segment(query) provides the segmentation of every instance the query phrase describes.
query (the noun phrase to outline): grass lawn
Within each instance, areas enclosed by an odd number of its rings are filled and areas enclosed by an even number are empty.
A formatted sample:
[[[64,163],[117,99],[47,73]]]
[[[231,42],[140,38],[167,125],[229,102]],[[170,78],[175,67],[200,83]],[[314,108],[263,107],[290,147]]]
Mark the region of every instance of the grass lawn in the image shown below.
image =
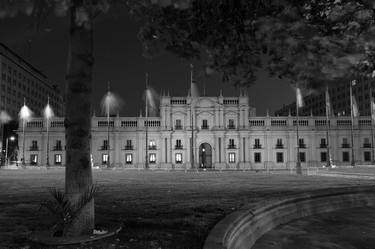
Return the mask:
[[[103,225],[117,223],[123,223],[123,229],[117,238],[112,238],[79,246],[61,247],[56,248],[137,248],[163,249],[202,248],[204,241],[210,230],[221,218],[233,211],[245,205],[250,206],[260,202],[266,202],[297,193],[335,187],[341,187],[373,184],[373,181],[357,179],[314,176],[277,175],[249,172],[179,172],[100,170],[94,172],[94,178],[101,190],[95,200],[96,212],[96,224]],[[45,211],[38,211],[41,202],[51,198],[45,189],[52,186],[63,188],[64,184],[64,170],[21,170],[17,171],[0,170],[0,248],[47,248],[30,243],[27,239],[28,234],[35,230],[49,230],[53,224],[53,218]]]

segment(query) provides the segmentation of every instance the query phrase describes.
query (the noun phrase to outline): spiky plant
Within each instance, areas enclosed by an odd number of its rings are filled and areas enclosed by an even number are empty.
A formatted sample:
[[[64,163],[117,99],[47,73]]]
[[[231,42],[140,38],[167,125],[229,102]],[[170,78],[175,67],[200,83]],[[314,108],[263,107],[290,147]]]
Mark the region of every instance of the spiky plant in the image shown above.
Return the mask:
[[[84,207],[92,200],[94,196],[98,191],[97,185],[93,185],[85,191],[78,199],[76,202],[72,203],[68,198],[65,192],[61,191],[54,187],[48,188],[48,191],[54,199],[45,202],[41,204],[41,208],[46,208],[56,219],[56,223],[53,227],[53,236],[65,236],[68,228],[78,216]]]

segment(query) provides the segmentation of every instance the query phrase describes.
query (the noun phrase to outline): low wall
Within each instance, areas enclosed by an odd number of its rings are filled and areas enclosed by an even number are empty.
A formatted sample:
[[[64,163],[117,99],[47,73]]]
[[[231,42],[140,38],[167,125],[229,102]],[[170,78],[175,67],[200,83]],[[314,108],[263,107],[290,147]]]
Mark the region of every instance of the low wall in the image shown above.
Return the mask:
[[[358,187],[335,189],[321,191],[317,191],[307,194],[303,194],[265,205],[260,203],[256,208],[240,210],[228,215],[222,220],[212,229],[207,238],[204,245],[203,249],[250,249],[259,237],[277,226],[306,216],[343,209],[370,206],[375,206],[375,186],[369,186],[367,187]]]

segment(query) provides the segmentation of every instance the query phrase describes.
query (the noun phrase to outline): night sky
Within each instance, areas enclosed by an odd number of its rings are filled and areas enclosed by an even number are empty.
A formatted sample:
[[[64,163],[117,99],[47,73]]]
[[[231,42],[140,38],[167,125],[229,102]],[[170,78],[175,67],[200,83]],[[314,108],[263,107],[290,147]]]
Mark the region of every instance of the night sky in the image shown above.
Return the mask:
[[[97,114],[101,114],[99,103],[107,88],[107,82],[111,81],[111,90],[121,97],[125,103],[120,115],[137,116],[142,106],[142,94],[145,84],[145,72],[149,72],[151,85],[158,91],[162,89],[168,89],[171,96],[186,96],[189,88],[190,76],[189,61],[178,58],[174,55],[166,52],[155,58],[149,59],[143,57],[141,44],[137,39],[137,34],[140,24],[130,17],[126,9],[117,7],[112,8],[105,14],[100,15],[95,19],[94,34],[94,50],[95,62],[93,70],[93,103]],[[52,80],[63,88],[65,83],[64,79],[66,68],[68,41],[68,17],[55,17],[52,12],[47,18],[43,19],[38,30],[35,27],[35,19],[21,14],[13,18],[0,19],[0,27],[1,35],[0,41],[22,56],[43,72]],[[265,115],[267,108],[271,113],[283,105],[294,101],[294,94],[292,88],[288,85],[287,81],[270,78],[263,72],[259,72],[256,84],[249,89],[250,105],[257,107],[257,115]],[[198,71],[196,77],[202,95],[205,86],[207,96],[217,96],[222,88],[224,96],[237,96],[239,91],[227,83],[223,83],[219,74],[208,77],[200,76]],[[200,63],[194,62],[198,68]],[[27,40],[31,40],[29,47]]]

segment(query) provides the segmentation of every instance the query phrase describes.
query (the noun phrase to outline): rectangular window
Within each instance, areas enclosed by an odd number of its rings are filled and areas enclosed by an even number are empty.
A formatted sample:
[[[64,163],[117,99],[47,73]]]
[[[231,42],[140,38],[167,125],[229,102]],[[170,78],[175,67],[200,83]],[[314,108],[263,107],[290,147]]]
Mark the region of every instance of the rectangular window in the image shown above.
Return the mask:
[[[56,151],[62,150],[62,147],[61,140],[56,140],[56,143],[54,149]]]
[[[260,139],[256,138],[254,141],[254,148],[257,149],[261,148]]]
[[[133,149],[132,140],[126,140],[125,150],[132,150]]]
[[[229,163],[235,163],[236,162],[235,153],[231,153],[233,152],[229,153],[228,152]]]
[[[202,127],[200,128],[204,129],[208,129],[208,122],[205,118],[203,121],[202,119]]]
[[[38,144],[36,140],[32,140],[32,143],[30,149],[32,151],[37,151],[38,149]]]
[[[261,163],[261,153],[259,152],[255,152],[254,155],[254,162],[259,163]]]
[[[156,163],[156,154],[154,153],[150,153],[149,156],[149,163],[154,164]]]
[[[176,140],[175,149],[182,149],[182,144],[180,139],[178,139]]]
[[[371,152],[369,151],[365,151],[364,154],[364,161],[366,162],[370,162],[371,160]]]
[[[152,150],[156,150],[156,141],[154,140],[150,140],[149,143],[149,149]]]
[[[61,165],[62,161],[62,154],[55,154],[54,159],[55,165]]]
[[[228,148],[231,149],[235,149],[236,148],[235,144],[234,139],[229,139],[229,141]]]
[[[348,139],[347,138],[343,138],[342,141],[342,148],[349,148],[350,146],[348,142]]]
[[[282,139],[278,138],[280,139],[277,139],[276,148],[283,148],[283,144]]]
[[[364,142],[363,147],[366,148],[371,148],[371,144],[369,138],[364,138]]]
[[[33,165],[37,165],[38,163],[38,155],[36,154],[31,154],[30,157],[30,164]]]
[[[349,162],[349,152],[345,151],[343,152],[342,153],[342,158],[343,162]]]
[[[177,119],[175,122],[175,129],[178,130],[182,129],[182,123],[180,119]]]
[[[176,153],[175,156],[175,160],[176,164],[181,164],[182,162],[182,153]]]
[[[108,144],[108,140],[103,140],[102,150],[108,150],[109,148]]]
[[[327,152],[321,152],[320,155],[320,161],[323,162],[327,162]]]
[[[299,148],[306,148],[306,146],[304,142],[304,139],[303,138],[299,138]]]
[[[283,155],[285,153],[281,152],[277,152],[276,155],[276,162],[279,163],[283,163],[284,162]]]
[[[327,146],[326,142],[326,138],[321,138],[320,144],[320,148],[326,148]]]
[[[229,119],[228,128],[231,129],[235,129],[234,119]]]
[[[300,162],[306,162],[306,159],[305,152],[300,152]]]
[[[125,154],[125,163],[128,164],[132,164],[133,162],[132,157],[133,159],[133,155],[129,153],[130,154]]]
[[[108,154],[102,154],[102,164],[107,164],[108,160]]]

